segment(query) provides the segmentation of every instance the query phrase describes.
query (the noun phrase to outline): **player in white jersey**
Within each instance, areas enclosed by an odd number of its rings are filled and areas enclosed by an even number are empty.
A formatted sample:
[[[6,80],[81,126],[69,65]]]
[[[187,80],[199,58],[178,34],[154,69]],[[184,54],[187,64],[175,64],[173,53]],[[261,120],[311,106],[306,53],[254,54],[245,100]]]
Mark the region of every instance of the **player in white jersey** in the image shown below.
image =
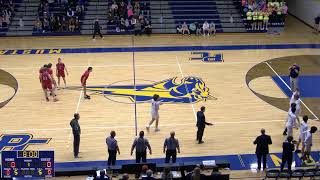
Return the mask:
[[[306,136],[304,141],[305,147],[305,151],[302,157],[303,160],[307,160],[308,163],[312,162],[310,158],[311,148],[313,144],[312,141],[312,134],[313,134],[317,131],[317,127],[313,126],[312,126],[308,132],[307,130]]]
[[[304,148],[305,150],[304,142],[306,135],[306,134],[308,130],[308,126],[307,122],[308,120],[308,116],[303,116],[303,120],[300,125],[300,130],[299,139],[296,147],[296,151],[294,152],[298,153],[302,152],[300,153],[304,154]],[[299,146],[302,141],[302,148],[303,149],[299,150]]]
[[[293,103],[297,104],[296,105],[296,113],[298,124],[300,124],[300,120],[299,117],[301,114],[301,106],[300,93],[298,87],[294,93],[293,91],[293,93],[290,100],[290,106]]]
[[[295,109],[294,107],[290,109],[292,110],[288,112],[288,116],[286,124],[287,132],[287,136],[293,136],[293,128],[295,125],[296,121],[296,117],[295,113],[296,111],[296,107]]]
[[[296,109],[296,104],[295,103],[293,103],[290,106],[289,110],[288,110],[288,115],[291,111],[293,107],[294,109]],[[283,134],[285,136],[287,135],[287,131],[288,130],[287,127],[285,126],[285,128],[283,132]],[[294,125],[293,127],[295,127],[295,124]],[[286,122],[287,123],[287,121]],[[295,122],[294,122],[295,123]]]
[[[146,127],[149,132],[150,126],[154,123],[152,122],[156,121],[155,130],[156,132],[161,130],[158,128],[159,120],[159,110],[160,106],[162,103],[160,100],[160,96],[156,94],[153,97],[152,101],[151,99],[151,117],[152,117],[150,122],[149,123]]]

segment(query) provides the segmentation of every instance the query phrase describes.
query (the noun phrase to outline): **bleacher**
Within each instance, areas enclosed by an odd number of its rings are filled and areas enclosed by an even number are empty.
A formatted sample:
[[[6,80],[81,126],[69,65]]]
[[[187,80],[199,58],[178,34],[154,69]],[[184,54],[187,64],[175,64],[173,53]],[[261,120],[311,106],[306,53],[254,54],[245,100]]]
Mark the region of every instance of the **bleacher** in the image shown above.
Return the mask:
[[[81,30],[81,34],[92,34],[93,23],[96,17],[99,19],[99,24],[100,24],[102,28],[101,33],[104,34],[131,34],[133,33],[133,29],[129,29],[128,31],[124,31],[118,32],[116,26],[117,28],[116,22],[112,23],[108,23],[107,17],[108,7],[110,7],[112,3],[112,0],[88,0],[88,4],[85,12],[85,16],[82,23]],[[150,19],[151,19],[150,8],[150,0],[142,0],[140,1],[132,1],[132,6],[133,6],[135,2],[140,2],[139,3],[144,5],[145,9],[141,13],[145,18]],[[123,1],[127,4],[127,0]]]
[[[10,4],[10,1],[1,1],[0,6],[0,36],[5,36],[8,31],[10,26],[13,22],[11,21],[14,19],[16,12],[20,5],[21,1],[22,0],[12,0]],[[9,18],[9,23],[7,23],[7,21]],[[9,15],[8,17],[6,16]]]
[[[152,15],[153,21],[157,22],[160,17],[163,24],[153,26],[156,32],[163,33],[176,33],[175,29],[178,24],[182,24],[185,21],[188,25],[192,22],[197,22],[202,24],[206,20],[209,22],[214,22],[216,26],[217,32],[245,32],[245,27],[241,17],[240,11],[236,7],[233,0],[173,0],[165,0],[161,1],[153,1],[151,7],[152,11]],[[233,18],[233,23],[230,22],[230,18],[231,14]]]

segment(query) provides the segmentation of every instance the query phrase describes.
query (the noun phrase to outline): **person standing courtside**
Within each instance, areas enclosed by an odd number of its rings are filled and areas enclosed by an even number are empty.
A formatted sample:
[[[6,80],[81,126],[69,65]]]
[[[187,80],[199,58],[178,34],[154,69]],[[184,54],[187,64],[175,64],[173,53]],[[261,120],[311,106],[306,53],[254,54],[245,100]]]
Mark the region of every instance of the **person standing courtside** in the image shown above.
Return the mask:
[[[288,169],[290,173],[291,171],[291,167],[293,159],[293,154],[295,147],[293,143],[292,144],[293,138],[292,136],[288,136],[286,142],[283,142],[282,149],[283,147],[282,157],[281,170],[282,172],[286,163],[288,164]]]
[[[261,157],[263,160],[263,169],[267,169],[266,168],[267,155],[269,154],[269,145],[273,144],[270,136],[265,134],[265,129],[261,129],[261,135],[257,137],[253,143],[256,145],[256,154],[258,163],[258,167],[257,167],[260,172],[261,168]]]
[[[100,36],[103,40],[103,37],[101,33],[101,27],[99,23],[99,19],[97,17],[94,22],[94,28],[93,26],[94,29],[93,38],[91,39],[95,40],[95,36],[96,34],[100,35]]]
[[[142,162],[145,163],[147,162],[146,158],[147,152],[147,148],[149,149],[150,155],[152,154],[151,145],[150,147],[149,141],[145,138],[144,137],[144,131],[140,131],[139,136],[139,137],[134,140],[131,150],[131,155],[133,154],[133,150],[136,149],[136,163],[140,163],[140,162],[142,158]]]
[[[110,136],[106,138],[106,143],[108,147],[108,155],[109,153],[108,162],[108,166],[113,165],[115,165],[117,152],[118,152],[119,156],[120,154],[120,150],[116,139],[115,138],[116,134],[115,131],[111,131],[110,134]]]
[[[80,115],[77,113],[75,113],[74,116],[75,117],[71,120],[70,125],[72,128],[72,130],[74,138],[73,144],[74,158],[79,158],[78,153],[79,155],[79,151],[80,139],[81,130],[78,120],[80,119]]]
[[[171,156],[172,158],[172,163],[174,163],[176,162],[177,150],[179,154],[180,152],[180,148],[178,139],[175,138],[175,133],[176,132],[172,131],[169,138],[166,138],[164,142],[163,153],[166,153],[165,163],[169,163],[170,161]]]
[[[202,139],[204,131],[206,125],[210,125],[209,126],[213,125],[213,124],[206,122],[204,113],[206,108],[203,106],[199,109],[201,110],[197,112],[197,123],[196,125],[198,129],[197,132],[197,140],[199,144],[205,143],[204,142]]]
[[[296,89],[297,87],[298,89],[298,80],[300,69],[300,68],[295,62],[290,68],[289,66],[290,75],[289,73],[290,79],[290,84],[291,90],[293,93]]]

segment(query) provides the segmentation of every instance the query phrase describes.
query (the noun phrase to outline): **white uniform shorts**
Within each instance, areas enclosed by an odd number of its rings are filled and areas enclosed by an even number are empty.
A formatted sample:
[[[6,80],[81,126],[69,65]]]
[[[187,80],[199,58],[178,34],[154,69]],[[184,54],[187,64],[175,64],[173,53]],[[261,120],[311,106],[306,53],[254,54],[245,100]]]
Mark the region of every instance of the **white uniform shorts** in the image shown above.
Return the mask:
[[[159,113],[151,113],[152,119],[159,119]]]

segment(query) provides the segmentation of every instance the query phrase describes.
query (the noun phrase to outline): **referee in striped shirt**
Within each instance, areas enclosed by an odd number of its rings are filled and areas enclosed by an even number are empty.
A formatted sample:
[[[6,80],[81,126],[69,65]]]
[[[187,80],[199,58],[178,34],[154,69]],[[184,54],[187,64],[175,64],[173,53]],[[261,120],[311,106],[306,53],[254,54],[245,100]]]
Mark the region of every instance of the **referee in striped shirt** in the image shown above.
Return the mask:
[[[148,140],[149,139],[144,138],[144,131],[140,131],[139,136],[139,137],[135,139],[132,145],[131,150],[131,156],[133,153],[134,149],[136,149],[136,163],[140,163],[140,162],[142,158],[142,162],[145,163],[147,162],[146,158],[147,154],[147,147],[149,150],[151,156],[152,152],[151,147]]]
[[[116,134],[115,131],[111,131],[110,134],[110,136],[106,138],[106,143],[108,147],[108,155],[109,153],[108,162],[108,166],[113,165],[115,165],[117,152],[118,152],[119,156],[120,154],[120,150],[116,139],[115,138]]]
[[[176,161],[177,151],[177,149],[179,154],[180,152],[180,148],[178,139],[175,138],[175,133],[173,130],[170,134],[170,137],[165,139],[163,149],[163,153],[166,153],[165,163],[169,163],[170,161],[171,156],[172,158],[172,163],[175,163]]]

